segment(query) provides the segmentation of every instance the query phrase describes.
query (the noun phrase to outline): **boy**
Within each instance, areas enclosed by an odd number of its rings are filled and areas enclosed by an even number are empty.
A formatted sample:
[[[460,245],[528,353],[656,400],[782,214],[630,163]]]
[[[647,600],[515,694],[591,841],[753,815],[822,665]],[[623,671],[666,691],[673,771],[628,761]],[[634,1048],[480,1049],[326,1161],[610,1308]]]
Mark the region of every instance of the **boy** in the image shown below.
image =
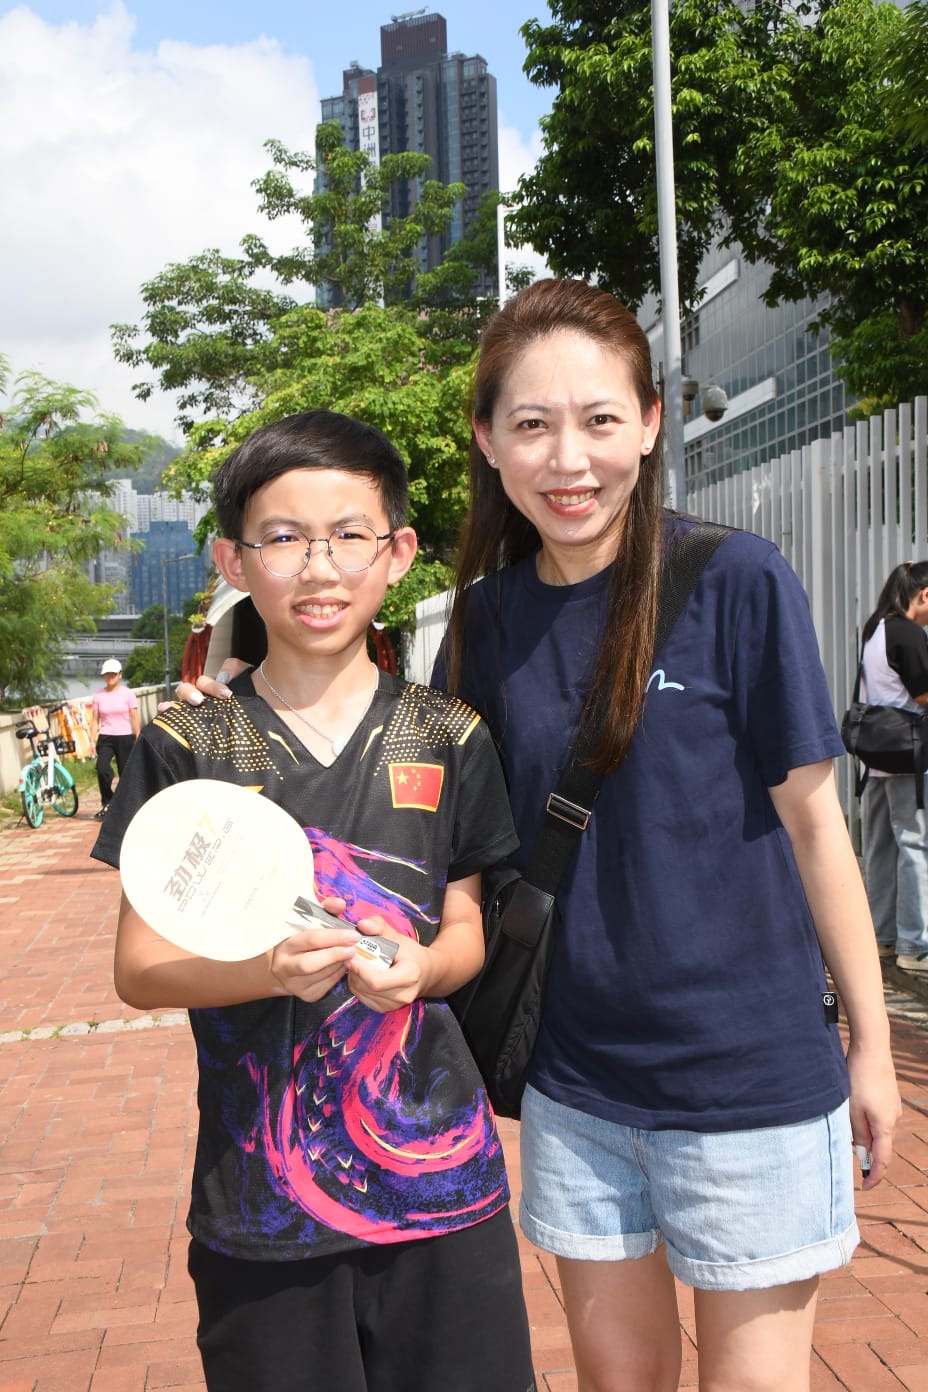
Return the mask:
[[[299,819],[313,847],[317,893],[347,924],[297,931],[271,951],[242,964],[207,961],[174,948],[152,931],[122,897],[114,972],[119,996],[138,1009],[187,1006],[198,1049],[200,1123],[189,1217],[191,1270],[200,1312],[198,1338],[209,1392],[530,1392],[534,1388],[521,1283],[501,1147],[473,1062],[443,997],[475,974],[483,958],[479,872],[517,846],[496,754],[483,723],[458,700],[378,672],[367,655],[366,633],[388,589],[408,571],[416,551],[415,533],[405,525],[406,472],[400,455],[380,432],[334,412],[311,410],[259,429],[220,466],[213,485],[219,528],[213,559],[226,581],[250,595],[267,628],[268,654],[257,670],[233,680],[233,701],[169,708],[143,731],[92,854],[116,866],[127,821],[148,796],[177,781],[205,775],[256,788]],[[355,923],[400,943],[393,965],[384,968],[355,956]]]

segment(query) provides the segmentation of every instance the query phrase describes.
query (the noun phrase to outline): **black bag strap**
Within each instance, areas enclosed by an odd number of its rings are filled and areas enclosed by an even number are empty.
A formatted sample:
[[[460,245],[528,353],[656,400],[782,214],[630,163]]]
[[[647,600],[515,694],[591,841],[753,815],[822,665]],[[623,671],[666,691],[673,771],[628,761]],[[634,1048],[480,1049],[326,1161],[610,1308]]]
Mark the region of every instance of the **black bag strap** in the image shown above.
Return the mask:
[[[855,757],[855,796],[860,799],[869,778],[869,768],[859,759]],[[852,698],[852,704],[857,705],[860,699],[860,692],[863,675],[863,653],[858,664]]]
[[[869,778],[869,768],[860,760],[855,757],[855,796],[860,799]],[[861,654],[857,669],[852,698],[852,704],[857,705],[860,699],[860,691],[863,674],[863,655]]]
[[[585,761],[596,747],[602,727],[602,716],[595,713],[580,732],[570,761],[563,771],[554,792],[549,795],[544,820],[523,874],[524,879],[553,897],[581,835],[588,825],[604,776]],[[713,523],[698,522],[680,540],[666,558],[662,572],[654,651],[655,658],[669,636],[709,559],[732,529]]]

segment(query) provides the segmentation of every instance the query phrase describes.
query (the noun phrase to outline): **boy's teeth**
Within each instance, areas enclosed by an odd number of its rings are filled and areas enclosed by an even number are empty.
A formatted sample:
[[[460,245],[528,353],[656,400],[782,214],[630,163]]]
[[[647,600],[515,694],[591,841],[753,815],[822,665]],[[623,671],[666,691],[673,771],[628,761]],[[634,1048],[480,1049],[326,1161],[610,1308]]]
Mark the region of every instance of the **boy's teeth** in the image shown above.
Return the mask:
[[[299,611],[311,616],[322,617],[329,617],[339,612],[340,606],[335,604],[329,605],[311,605],[307,604],[298,606]]]

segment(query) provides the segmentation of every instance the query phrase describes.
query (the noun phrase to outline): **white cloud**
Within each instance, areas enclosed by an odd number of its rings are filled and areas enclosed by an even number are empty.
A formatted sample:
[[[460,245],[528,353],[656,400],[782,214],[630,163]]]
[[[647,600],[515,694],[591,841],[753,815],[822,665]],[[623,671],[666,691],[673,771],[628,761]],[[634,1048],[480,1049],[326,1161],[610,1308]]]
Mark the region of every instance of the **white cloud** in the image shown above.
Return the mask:
[[[531,171],[542,153],[541,132],[536,127],[527,143],[523,138],[519,130],[501,120],[498,132],[498,141],[500,176],[500,186],[503,190],[510,191],[514,189],[520,176]]]
[[[514,190],[521,175],[530,172],[534,167],[542,152],[541,132],[537,127],[527,143],[516,128],[501,123],[498,132],[500,188],[508,193]],[[528,246],[509,250],[507,263],[532,266],[536,277],[550,273],[544,258]]]
[[[232,254],[245,231],[268,232],[250,182],[270,166],[262,142],[273,135],[292,148],[311,148],[319,106],[311,62],[285,53],[272,41],[201,47],[166,41],[150,52],[132,49],[133,20],[119,0],[91,25],[48,25],[23,6],[0,15],[0,166],[3,170],[4,214],[0,224],[0,348],[15,372],[34,369],[97,393],[103,410],[117,412],[131,425],[172,436],[173,404],[157,393],[148,404],[137,403],[130,392],[134,373],[113,361],[108,325],[121,321],[138,322],[142,309],[138,288],[167,265],[215,245]]]

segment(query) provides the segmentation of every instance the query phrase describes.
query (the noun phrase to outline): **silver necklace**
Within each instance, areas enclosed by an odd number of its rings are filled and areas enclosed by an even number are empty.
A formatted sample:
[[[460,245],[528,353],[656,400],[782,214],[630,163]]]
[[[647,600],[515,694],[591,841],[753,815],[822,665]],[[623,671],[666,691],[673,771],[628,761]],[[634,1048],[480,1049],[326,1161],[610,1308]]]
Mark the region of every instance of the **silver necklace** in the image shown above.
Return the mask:
[[[273,695],[293,714],[315,733],[329,743],[335,759],[343,752],[355,730],[364,718],[369,710],[379,686],[379,673],[376,667],[373,686],[364,708],[349,733],[344,735],[339,734],[332,736],[321,730],[296,708],[272,685],[265,672],[264,661],[262,661],[258,670],[264,682]]]

